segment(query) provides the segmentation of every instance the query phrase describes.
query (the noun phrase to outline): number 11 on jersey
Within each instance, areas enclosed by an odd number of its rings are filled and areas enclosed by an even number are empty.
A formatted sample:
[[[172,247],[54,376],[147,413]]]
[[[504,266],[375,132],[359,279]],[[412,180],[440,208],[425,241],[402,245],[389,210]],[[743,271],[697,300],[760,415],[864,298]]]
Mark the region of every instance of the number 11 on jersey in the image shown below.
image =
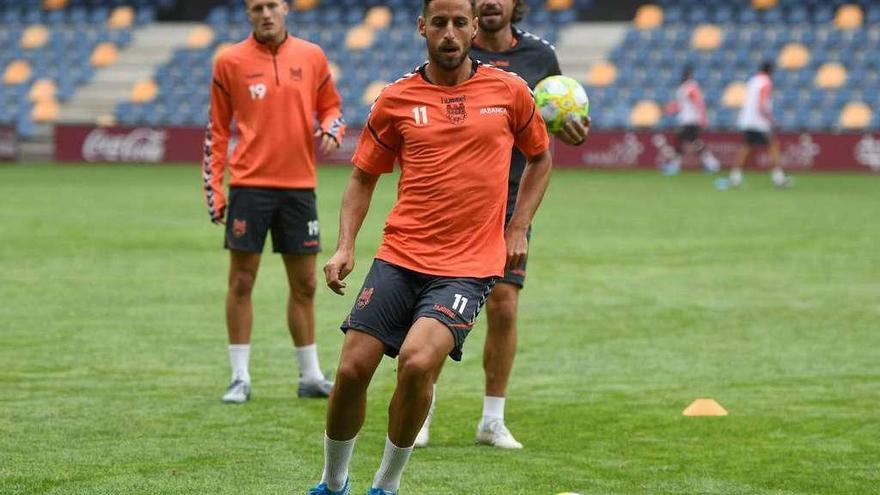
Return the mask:
[[[412,110],[416,124],[420,126],[427,125],[428,123],[427,106],[419,106],[412,109]]]

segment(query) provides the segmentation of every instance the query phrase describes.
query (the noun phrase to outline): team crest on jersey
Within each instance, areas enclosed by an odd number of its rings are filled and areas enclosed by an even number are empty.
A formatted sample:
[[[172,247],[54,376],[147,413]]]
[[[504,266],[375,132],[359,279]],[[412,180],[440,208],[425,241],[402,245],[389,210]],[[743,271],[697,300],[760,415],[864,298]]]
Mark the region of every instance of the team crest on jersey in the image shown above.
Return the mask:
[[[290,68],[289,71],[291,80],[297,82],[302,80],[302,69],[299,67],[295,68]]]
[[[235,238],[241,238],[246,234],[247,230],[247,224],[246,220],[242,220],[234,219],[233,222],[233,234]]]
[[[458,125],[464,122],[468,117],[466,105],[466,96],[460,96],[458,97],[441,97],[442,102],[446,105],[446,113],[448,121],[454,125]]]
[[[363,309],[370,303],[372,296],[374,292],[374,288],[364,288],[357,300],[356,307],[359,311]]]

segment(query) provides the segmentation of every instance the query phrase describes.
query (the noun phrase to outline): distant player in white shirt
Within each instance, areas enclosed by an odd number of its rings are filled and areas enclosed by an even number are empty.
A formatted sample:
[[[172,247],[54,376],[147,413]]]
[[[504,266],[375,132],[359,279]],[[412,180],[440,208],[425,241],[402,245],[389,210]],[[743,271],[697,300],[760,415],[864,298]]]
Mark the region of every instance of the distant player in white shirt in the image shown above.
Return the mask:
[[[699,138],[701,130],[707,126],[706,106],[701,88],[693,76],[692,68],[688,66],[683,70],[682,81],[676,91],[676,99],[668,104],[666,108],[667,113],[676,113],[679,127],[674,150],[671,154],[671,160],[662,168],[665,175],[676,175],[680,169],[683,154],[691,149],[698,154],[706,171],[714,173],[720,171],[720,163],[717,159]]]
[[[761,66],[759,72],[750,78],[747,84],[746,97],[738,118],[738,127],[744,132],[744,143],[740,149],[736,164],[732,169],[730,175],[730,182],[732,186],[737,187],[741,185],[743,180],[743,169],[758,146],[767,146],[772,166],[772,181],[778,187],[790,187],[790,180],[786,175],[781,164],[778,143],[772,138],[771,133],[774,122],[772,114],[772,98],[773,84],[771,78],[774,66],[769,62],[764,62]]]

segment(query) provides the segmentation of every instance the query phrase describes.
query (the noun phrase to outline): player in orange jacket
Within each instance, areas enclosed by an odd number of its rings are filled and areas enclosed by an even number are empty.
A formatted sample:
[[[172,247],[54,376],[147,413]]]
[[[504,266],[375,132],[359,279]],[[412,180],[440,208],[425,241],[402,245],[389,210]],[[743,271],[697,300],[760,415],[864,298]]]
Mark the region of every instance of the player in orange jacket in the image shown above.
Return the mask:
[[[204,192],[211,221],[225,225],[225,246],[230,252],[230,266],[226,313],[232,381],[222,400],[241,404],[249,399],[251,387],[248,368],[253,315],[251,297],[267,233],[271,231],[274,251],[282,255],[290,289],[287,317],[289,329],[295,345],[300,374],[298,393],[299,397],[327,397],[332,384],[321,372],[314,337],[314,296],[316,285],[316,258],[320,245],[316,202],[315,137],[320,138],[322,150],[327,152],[339,147],[345,131],[340,99],[331,76],[327,59],[319,46],[289,35],[284,22],[290,8],[284,0],[246,0],[245,5],[254,34],[221,54],[215,63],[211,92],[210,122],[206,132],[203,170]],[[238,141],[229,160],[229,200],[224,193],[223,182],[233,121]]]

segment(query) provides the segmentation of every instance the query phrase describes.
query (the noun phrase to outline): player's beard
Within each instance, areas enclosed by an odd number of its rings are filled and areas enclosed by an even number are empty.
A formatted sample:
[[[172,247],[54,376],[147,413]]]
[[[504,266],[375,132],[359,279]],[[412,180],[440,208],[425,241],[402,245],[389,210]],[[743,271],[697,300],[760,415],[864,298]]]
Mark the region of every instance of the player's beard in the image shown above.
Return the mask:
[[[488,21],[483,17],[486,16],[486,12],[480,12],[478,19],[478,24],[479,30],[489,33],[497,33],[510,25],[511,21],[511,17],[506,17],[502,9],[494,10],[496,9],[489,9],[489,13],[495,15],[492,21]]]
[[[451,57],[445,54],[439,49],[429,51],[429,55],[431,62],[435,64],[444,71],[453,71],[459,68],[468,57],[469,56],[470,46],[466,47],[462,47],[461,54],[455,57]]]

